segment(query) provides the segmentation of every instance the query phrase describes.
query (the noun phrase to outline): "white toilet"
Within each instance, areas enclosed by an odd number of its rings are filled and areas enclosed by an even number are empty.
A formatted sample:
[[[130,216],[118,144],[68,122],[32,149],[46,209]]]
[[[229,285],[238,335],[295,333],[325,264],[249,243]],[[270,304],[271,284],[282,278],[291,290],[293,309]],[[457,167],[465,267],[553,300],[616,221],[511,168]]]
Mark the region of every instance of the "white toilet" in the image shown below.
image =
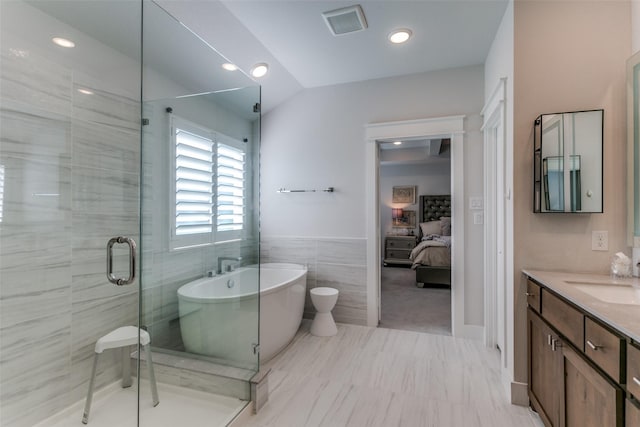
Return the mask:
[[[311,326],[310,333],[316,336],[334,336],[337,332],[337,328],[331,313],[338,299],[339,291],[336,289],[328,287],[317,287],[310,290],[311,299],[314,306],[317,311]]]

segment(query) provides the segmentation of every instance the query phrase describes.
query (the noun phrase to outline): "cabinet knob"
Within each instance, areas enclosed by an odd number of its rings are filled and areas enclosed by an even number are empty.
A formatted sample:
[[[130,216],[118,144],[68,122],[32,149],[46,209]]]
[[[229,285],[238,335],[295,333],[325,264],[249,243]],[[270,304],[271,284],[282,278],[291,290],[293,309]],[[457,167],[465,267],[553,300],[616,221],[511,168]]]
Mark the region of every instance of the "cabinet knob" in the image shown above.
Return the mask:
[[[530,296],[535,296],[535,294],[533,293],[525,292],[525,296],[529,297]]]
[[[599,351],[597,350],[605,347],[603,346],[593,344],[590,340],[587,340],[586,344],[594,351]]]
[[[553,339],[551,343],[551,347],[553,352],[557,351],[557,349],[562,347],[562,345],[559,339]]]

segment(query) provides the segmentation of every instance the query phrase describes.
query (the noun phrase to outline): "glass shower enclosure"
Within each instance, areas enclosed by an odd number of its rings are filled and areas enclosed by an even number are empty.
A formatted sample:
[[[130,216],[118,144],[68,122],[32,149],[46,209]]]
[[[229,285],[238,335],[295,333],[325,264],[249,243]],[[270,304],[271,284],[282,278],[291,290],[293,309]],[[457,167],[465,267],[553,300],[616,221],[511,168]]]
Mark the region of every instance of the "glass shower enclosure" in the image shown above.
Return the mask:
[[[260,87],[241,71],[226,71],[220,66],[228,61],[213,48],[215,41],[204,41],[154,2],[147,0],[114,1],[100,0],[0,1],[0,426],[55,426],[80,425],[94,362],[98,359],[88,426],[176,426],[187,418],[200,416],[210,425],[226,425],[250,402],[250,379],[259,369],[259,280],[230,285],[228,269],[256,269],[259,262],[258,212],[260,109]],[[154,408],[145,355],[136,344],[98,351],[97,340],[126,325],[148,333],[160,403]],[[130,285],[110,283],[107,276],[107,243],[120,236],[138,243],[135,254],[127,245],[111,241],[111,276],[124,279],[136,273]],[[136,376],[131,387],[122,388],[121,379],[128,369]]]

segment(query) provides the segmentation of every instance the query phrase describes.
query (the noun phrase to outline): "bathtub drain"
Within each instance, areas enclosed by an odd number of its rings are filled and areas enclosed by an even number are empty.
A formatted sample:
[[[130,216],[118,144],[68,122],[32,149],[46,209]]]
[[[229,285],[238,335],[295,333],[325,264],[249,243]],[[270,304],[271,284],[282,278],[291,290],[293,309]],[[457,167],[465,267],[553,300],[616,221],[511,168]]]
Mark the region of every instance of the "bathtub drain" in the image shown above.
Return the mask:
[[[234,280],[233,279],[229,279],[227,282],[227,287],[229,288],[233,288],[235,284]]]

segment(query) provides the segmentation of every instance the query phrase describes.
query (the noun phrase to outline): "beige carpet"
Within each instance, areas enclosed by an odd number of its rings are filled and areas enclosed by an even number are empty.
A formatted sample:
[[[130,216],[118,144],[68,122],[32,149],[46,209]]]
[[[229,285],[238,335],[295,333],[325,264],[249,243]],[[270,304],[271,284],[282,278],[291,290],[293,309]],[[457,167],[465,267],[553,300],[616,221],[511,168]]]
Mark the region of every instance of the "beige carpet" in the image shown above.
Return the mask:
[[[415,271],[404,267],[382,267],[381,274],[382,302],[382,318],[379,327],[445,335],[451,335],[451,293],[450,288],[416,288]]]

